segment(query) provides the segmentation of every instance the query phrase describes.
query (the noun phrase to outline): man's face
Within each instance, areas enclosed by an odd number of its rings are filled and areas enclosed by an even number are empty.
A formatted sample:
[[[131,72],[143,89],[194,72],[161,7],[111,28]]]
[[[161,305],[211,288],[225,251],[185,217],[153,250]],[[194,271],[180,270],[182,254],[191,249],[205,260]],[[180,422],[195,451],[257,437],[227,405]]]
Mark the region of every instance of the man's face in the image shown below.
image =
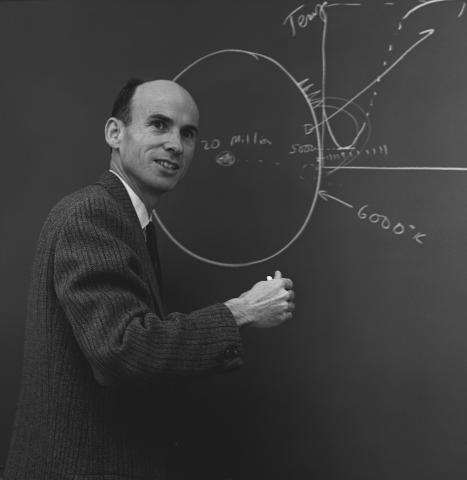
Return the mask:
[[[161,80],[142,84],[137,88],[133,97],[131,107],[131,122],[123,127],[119,147],[119,163],[134,190],[141,195],[143,199],[156,197],[174,188],[186,172],[192,160],[194,154],[198,131],[198,110],[191,96],[179,86],[171,82]]]

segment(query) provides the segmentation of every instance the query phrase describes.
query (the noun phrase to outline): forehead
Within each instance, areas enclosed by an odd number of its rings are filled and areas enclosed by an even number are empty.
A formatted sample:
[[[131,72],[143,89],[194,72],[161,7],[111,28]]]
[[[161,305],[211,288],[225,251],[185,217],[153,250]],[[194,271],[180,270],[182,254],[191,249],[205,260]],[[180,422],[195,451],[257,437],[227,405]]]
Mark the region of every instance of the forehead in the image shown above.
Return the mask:
[[[170,118],[176,123],[183,125],[198,125],[199,117],[198,109],[190,94],[180,86],[172,82],[164,81],[147,82],[139,86],[135,92],[132,101],[132,117],[133,121],[144,121],[150,116],[159,114]]]

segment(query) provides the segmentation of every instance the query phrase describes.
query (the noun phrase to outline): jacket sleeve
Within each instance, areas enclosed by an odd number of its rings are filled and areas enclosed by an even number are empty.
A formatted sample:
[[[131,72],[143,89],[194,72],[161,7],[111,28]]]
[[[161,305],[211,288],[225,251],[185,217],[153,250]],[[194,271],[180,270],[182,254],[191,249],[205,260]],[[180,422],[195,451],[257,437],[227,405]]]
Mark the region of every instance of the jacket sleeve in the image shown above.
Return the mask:
[[[55,291],[66,316],[71,325],[74,335],[98,382],[103,385],[112,385],[135,380],[149,381],[161,376],[176,376],[197,375],[218,371],[230,370],[242,365],[242,346],[239,330],[230,311],[224,304],[220,303],[186,314],[173,312],[162,321],[151,309],[151,295],[150,288],[144,277],[141,260],[129,241],[132,231],[115,208],[104,201],[93,203],[89,200],[82,202],[73,209],[58,232],[55,249],[54,272]]]

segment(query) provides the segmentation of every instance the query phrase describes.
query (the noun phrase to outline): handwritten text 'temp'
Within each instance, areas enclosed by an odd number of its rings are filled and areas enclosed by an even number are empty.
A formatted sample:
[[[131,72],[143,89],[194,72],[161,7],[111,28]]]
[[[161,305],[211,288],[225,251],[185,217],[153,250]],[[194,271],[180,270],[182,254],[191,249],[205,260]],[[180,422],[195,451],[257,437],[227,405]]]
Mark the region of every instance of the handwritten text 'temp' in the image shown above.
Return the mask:
[[[324,8],[325,4],[319,4],[314,7],[314,11],[310,13],[303,12],[305,5],[300,6],[294,10],[284,19],[283,23],[284,25],[288,24],[291,28],[292,36],[296,36],[297,27],[302,28],[306,28],[316,17],[324,15],[323,6]]]

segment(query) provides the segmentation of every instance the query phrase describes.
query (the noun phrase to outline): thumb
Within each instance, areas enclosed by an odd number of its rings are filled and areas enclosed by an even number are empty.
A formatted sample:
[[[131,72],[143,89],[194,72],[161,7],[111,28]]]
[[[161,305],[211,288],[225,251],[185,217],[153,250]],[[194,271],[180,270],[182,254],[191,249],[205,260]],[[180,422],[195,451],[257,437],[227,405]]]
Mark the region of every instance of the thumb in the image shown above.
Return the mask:
[[[274,279],[281,279],[282,277],[282,275],[280,271],[278,270],[276,270],[274,275]]]

